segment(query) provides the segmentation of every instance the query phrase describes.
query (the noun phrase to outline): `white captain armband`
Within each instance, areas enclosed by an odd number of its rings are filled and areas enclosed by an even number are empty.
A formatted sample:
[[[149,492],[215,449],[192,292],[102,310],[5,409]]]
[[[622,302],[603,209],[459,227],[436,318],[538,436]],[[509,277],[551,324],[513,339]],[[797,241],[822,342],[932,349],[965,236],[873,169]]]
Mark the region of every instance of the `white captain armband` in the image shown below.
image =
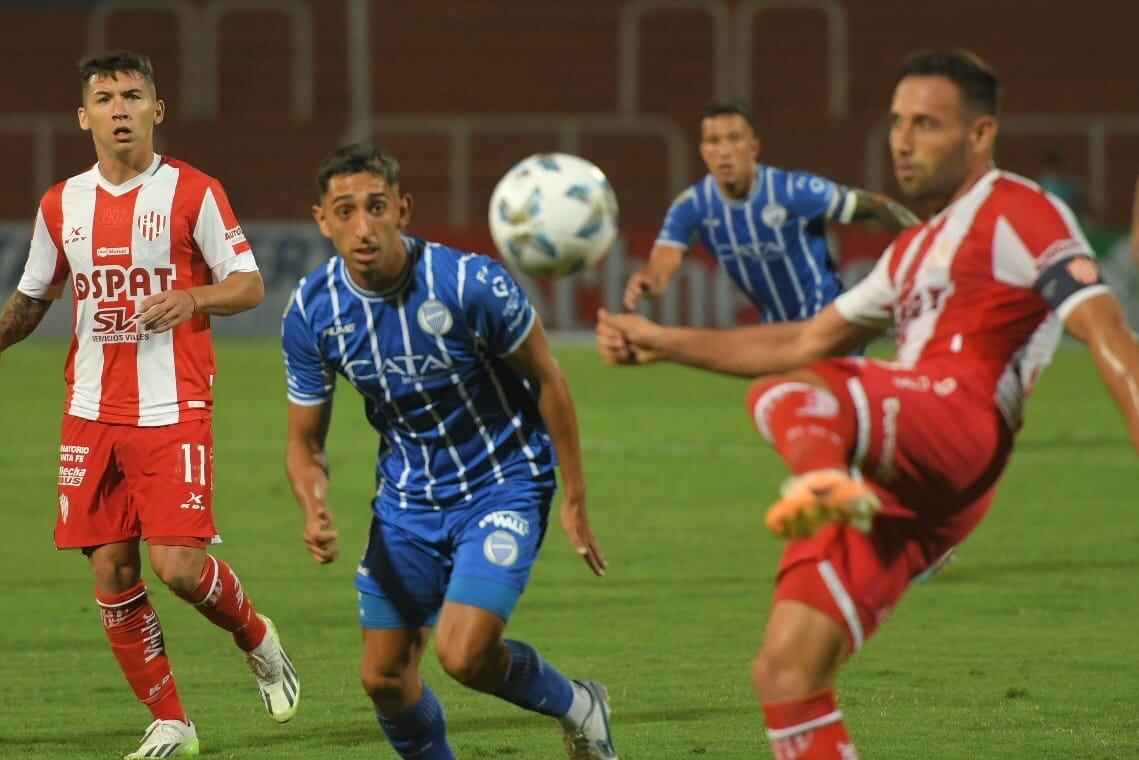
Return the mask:
[[[1036,291],[1044,298],[1053,312],[1058,311],[1063,303],[1076,293],[1085,289],[1103,285],[1103,281],[1099,268],[1092,257],[1086,254],[1077,254],[1055,262],[1047,266],[1039,275],[1034,286]]]
[[[835,221],[842,224],[849,224],[853,219],[858,202],[857,191],[852,189],[845,189],[836,195],[836,200],[831,212],[828,216]]]

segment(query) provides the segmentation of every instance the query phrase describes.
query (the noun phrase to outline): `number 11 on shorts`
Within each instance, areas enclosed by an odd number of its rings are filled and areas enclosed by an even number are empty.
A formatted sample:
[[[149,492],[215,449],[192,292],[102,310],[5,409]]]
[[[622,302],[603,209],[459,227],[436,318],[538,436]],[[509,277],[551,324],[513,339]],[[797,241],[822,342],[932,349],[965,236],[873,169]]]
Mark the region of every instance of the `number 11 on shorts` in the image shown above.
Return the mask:
[[[205,486],[205,476],[206,448],[204,444],[197,444],[183,443],[181,445],[184,461],[184,467],[185,483],[195,483]],[[194,461],[193,452],[196,448],[197,456],[197,478],[195,482]]]

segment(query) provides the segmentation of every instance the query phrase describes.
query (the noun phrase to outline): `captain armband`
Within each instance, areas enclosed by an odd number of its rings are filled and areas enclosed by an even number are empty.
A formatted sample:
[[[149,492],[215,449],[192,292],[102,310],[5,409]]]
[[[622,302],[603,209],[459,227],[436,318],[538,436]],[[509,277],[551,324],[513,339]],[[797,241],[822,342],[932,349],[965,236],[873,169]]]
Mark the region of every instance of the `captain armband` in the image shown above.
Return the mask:
[[[1047,266],[1039,275],[1034,286],[1036,291],[1044,298],[1053,312],[1057,311],[1063,303],[1079,291],[1104,284],[1099,268],[1094,259],[1086,254],[1078,254],[1055,262]]]

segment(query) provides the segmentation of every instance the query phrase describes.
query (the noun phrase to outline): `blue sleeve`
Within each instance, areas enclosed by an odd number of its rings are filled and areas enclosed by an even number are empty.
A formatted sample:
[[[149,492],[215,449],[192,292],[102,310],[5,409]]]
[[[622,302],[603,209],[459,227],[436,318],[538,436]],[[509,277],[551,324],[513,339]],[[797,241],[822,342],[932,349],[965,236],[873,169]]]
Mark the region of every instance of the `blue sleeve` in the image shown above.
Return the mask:
[[[787,182],[788,208],[794,215],[810,219],[822,218],[833,219],[840,211],[846,189],[829,179],[806,172],[789,172]]]
[[[536,317],[536,313],[530,301],[505,268],[499,262],[480,256],[467,270],[466,279],[462,288],[462,310],[468,329],[484,342],[491,352],[500,357],[514,353],[529,334]]]
[[[282,319],[282,342],[287,383],[287,396],[290,401],[297,404],[309,406],[325,403],[331,399],[335,384],[335,375],[322,358],[316,338],[305,314],[301,290],[298,286],[292,294]]]
[[[667,212],[661,229],[655,242],[678,247],[684,250],[689,248],[692,238],[700,223],[700,212],[698,207],[696,190],[694,186],[687,189],[674,199]]]

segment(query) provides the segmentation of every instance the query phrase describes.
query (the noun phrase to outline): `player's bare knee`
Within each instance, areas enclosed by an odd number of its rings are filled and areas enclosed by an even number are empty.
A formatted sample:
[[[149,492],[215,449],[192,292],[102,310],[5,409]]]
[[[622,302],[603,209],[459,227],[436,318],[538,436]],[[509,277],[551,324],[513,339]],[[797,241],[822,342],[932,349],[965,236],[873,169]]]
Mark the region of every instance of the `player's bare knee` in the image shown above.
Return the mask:
[[[107,546],[85,552],[89,558],[97,589],[105,593],[121,593],[138,584],[141,579],[141,563],[137,552],[119,551]]]
[[[765,646],[752,662],[751,672],[754,689],[763,701],[778,701],[803,697],[821,688],[816,670],[795,653],[785,648]]]
[[[386,715],[394,715],[406,709],[408,686],[408,680],[403,673],[382,671],[365,666],[361,667],[360,674],[361,684],[365,692],[381,712]]]
[[[468,688],[483,690],[492,689],[499,685],[493,674],[501,668],[495,668],[497,647],[491,648],[481,647],[469,642],[453,640],[445,645],[437,644],[437,655],[444,671],[451,677]]]

